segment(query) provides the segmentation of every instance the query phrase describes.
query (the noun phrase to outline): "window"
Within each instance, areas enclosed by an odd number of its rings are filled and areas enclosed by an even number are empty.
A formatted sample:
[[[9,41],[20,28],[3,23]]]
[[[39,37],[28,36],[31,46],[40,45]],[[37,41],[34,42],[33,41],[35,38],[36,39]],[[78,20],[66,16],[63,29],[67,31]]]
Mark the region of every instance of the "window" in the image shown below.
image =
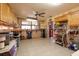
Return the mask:
[[[38,24],[37,20],[31,19],[27,19],[27,21],[32,23],[32,25],[38,25]]]
[[[22,24],[23,25],[31,25],[31,22],[27,21],[23,21]]]
[[[22,29],[31,29],[31,27],[29,26],[22,26]]]
[[[33,29],[38,29],[38,24],[37,20],[31,19],[27,19],[27,21],[22,21],[22,25],[21,28],[24,29],[30,29],[35,30]]]

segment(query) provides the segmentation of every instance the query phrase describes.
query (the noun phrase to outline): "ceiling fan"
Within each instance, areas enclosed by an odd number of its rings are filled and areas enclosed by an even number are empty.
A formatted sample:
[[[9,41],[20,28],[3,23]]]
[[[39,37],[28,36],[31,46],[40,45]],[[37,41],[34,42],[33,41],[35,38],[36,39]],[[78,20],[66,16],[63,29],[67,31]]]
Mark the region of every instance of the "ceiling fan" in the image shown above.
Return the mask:
[[[36,17],[27,16],[29,17],[19,17],[19,16],[16,18],[24,19],[28,18],[29,19],[33,19],[38,20],[38,17],[46,17],[43,15],[47,14],[45,12],[33,11],[33,15]]]
[[[36,17],[31,17],[29,16],[26,18],[38,20],[39,17],[45,17],[44,14],[47,14],[45,12],[33,11],[33,15]]]
[[[37,18],[37,16],[40,17],[44,17],[44,14],[47,14],[44,12],[33,11],[33,13]]]

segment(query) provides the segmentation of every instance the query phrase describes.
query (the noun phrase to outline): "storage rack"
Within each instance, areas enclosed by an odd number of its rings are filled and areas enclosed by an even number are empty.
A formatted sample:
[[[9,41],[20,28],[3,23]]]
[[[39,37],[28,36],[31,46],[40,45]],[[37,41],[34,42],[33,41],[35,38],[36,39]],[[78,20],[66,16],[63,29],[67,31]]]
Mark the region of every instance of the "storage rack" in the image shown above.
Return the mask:
[[[75,47],[73,46],[75,48],[71,50],[78,50],[79,48],[79,26],[71,26],[68,31],[68,46],[70,46],[74,44],[77,45]]]
[[[56,23],[55,21],[54,28],[54,32],[56,32],[55,37],[55,42],[60,45],[66,47],[67,45],[67,34],[66,36],[67,30],[67,21],[59,21]],[[56,24],[59,23],[58,25]]]

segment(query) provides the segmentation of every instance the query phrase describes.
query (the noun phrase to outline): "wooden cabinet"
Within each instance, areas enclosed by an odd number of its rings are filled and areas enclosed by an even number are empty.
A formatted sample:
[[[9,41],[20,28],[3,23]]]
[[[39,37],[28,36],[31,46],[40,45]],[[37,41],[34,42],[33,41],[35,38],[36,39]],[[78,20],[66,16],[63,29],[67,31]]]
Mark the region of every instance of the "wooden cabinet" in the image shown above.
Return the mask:
[[[8,8],[7,4],[1,4],[1,20],[7,22],[8,18]]]
[[[8,23],[12,24],[12,16],[13,16],[9,7],[8,17],[8,21],[9,19]]]
[[[69,15],[68,17],[69,21],[69,25],[72,26],[79,26],[79,13],[75,13],[77,14]]]
[[[12,21],[15,25],[16,23],[16,27],[18,23],[17,20],[16,16],[13,14],[12,13],[13,17],[12,16],[13,21]],[[15,22],[15,20],[16,20],[16,21]]]
[[[79,7],[78,7],[76,8],[75,8],[66,12],[62,14],[60,15],[62,16],[59,15],[55,17],[54,18],[55,23],[57,21],[69,20],[68,21],[68,25],[71,26],[79,26]]]
[[[77,13],[69,14],[68,14],[63,17],[61,17],[55,18],[55,23],[57,21],[61,21],[68,20],[68,25],[71,26],[79,26],[79,12],[75,12]]]
[[[17,19],[15,15],[12,11],[9,5],[5,3],[1,3],[0,6],[1,4],[1,10],[0,8],[1,12],[1,20],[8,23],[9,24],[13,24],[11,25],[16,24],[17,24]]]
[[[57,22],[58,21],[64,21],[68,20],[67,17],[67,15],[64,15],[60,16],[54,19],[56,20],[53,20]]]

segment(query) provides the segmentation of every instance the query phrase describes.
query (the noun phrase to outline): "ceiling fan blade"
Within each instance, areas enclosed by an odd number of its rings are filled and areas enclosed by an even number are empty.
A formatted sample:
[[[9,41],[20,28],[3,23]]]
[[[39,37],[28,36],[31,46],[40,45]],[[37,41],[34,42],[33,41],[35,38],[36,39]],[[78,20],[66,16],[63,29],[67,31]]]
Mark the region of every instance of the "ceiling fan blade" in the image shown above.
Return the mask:
[[[40,16],[39,14],[35,14],[36,17],[37,15]]]
[[[34,15],[37,16],[44,17],[43,14],[47,14],[45,12],[41,12],[41,13],[37,11],[33,11]]]
[[[40,13],[40,15],[45,14],[47,13],[44,12],[42,13]]]
[[[37,18],[33,17],[27,17],[28,19],[32,19],[37,20]]]
[[[46,17],[44,16],[39,16],[42,17]]]

